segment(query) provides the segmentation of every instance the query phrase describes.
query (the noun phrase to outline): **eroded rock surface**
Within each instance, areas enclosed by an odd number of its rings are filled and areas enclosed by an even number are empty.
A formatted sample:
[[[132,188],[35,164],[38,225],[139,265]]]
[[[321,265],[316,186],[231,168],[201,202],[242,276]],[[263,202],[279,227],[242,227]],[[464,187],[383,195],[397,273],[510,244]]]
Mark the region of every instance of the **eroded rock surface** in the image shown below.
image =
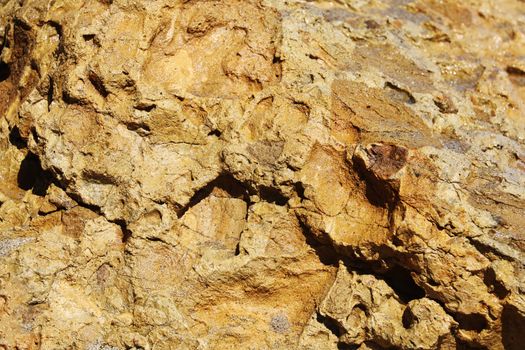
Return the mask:
[[[525,322],[525,5],[521,0],[439,0],[279,1],[275,0],[182,1],[94,1],[3,0],[0,9],[0,349],[521,349]]]

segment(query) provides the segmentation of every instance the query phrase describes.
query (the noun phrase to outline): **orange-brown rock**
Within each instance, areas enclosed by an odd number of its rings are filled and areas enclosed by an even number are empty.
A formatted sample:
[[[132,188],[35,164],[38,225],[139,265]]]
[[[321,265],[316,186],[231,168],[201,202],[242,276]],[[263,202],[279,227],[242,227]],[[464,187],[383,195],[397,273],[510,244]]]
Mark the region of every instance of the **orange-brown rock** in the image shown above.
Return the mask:
[[[521,349],[525,325],[525,2],[518,0],[456,2],[451,0],[266,0],[138,1],[4,0],[0,2],[0,349],[76,349],[99,350],[134,349]]]

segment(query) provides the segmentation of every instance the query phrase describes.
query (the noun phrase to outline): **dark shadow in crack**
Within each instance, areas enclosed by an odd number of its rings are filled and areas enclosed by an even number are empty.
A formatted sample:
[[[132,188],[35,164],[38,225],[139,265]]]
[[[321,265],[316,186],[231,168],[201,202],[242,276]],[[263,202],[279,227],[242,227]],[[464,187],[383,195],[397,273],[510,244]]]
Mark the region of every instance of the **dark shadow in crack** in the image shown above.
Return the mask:
[[[20,189],[27,190],[32,190],[32,193],[39,196],[44,196],[46,193],[49,186],[53,181],[53,178],[50,172],[43,170],[39,158],[34,154],[29,151],[21,163],[17,177],[17,182]]]
[[[289,199],[289,198],[284,195],[277,189],[272,187],[264,186],[260,186],[259,189],[259,195],[261,199],[269,203],[271,203],[282,206],[286,205]]]
[[[178,217],[180,218],[190,209],[198,204],[212,193],[215,188],[219,188],[228,193],[233,198],[238,198],[243,200],[248,203],[250,203],[248,187],[236,179],[230,174],[225,173],[220,175],[214,180],[210,182],[196,192],[190,200],[184,207],[180,208],[177,212]]]
[[[365,274],[372,275],[376,278],[385,282],[396,294],[399,297],[400,301],[406,304],[411,300],[420,299],[426,296],[425,290],[415,282],[412,276],[412,272],[408,269],[396,263],[391,263],[388,269],[384,268],[380,261],[360,261],[355,258],[345,257],[341,259],[347,267],[349,271],[355,271],[361,274]]]
[[[0,83],[8,79],[9,78],[11,74],[11,70],[8,64],[2,61],[0,61]]]
[[[353,163],[353,168],[358,177],[365,185],[365,195],[368,201],[374,206],[386,208],[391,210],[395,206],[398,201],[398,194],[393,190],[388,182],[377,179],[372,172],[367,169],[365,165],[361,160],[356,158]]]
[[[258,195],[261,200],[270,203],[282,206],[287,205],[289,198],[282,193],[279,189],[273,187],[261,185],[262,186],[252,187],[238,180],[232,175],[228,173],[223,173],[215,179],[207,184],[196,192],[185,206],[181,207],[177,212],[178,217],[181,218],[188,210],[196,205],[209,196],[216,187],[228,193],[231,198],[236,198],[244,200],[248,205],[251,205],[250,195]]]
[[[503,310],[502,315],[502,335],[504,348],[507,350],[514,350],[523,349],[523,337],[525,333],[525,314],[521,313],[515,306],[511,305],[506,305]]]
[[[119,219],[112,221],[112,222],[119,226],[122,232],[122,242],[125,243],[127,242],[132,235],[132,231],[127,228],[127,225],[125,221],[120,219]]]
[[[321,263],[325,265],[334,266],[338,266],[339,256],[335,250],[331,245],[322,243],[316,238],[314,234],[311,230],[309,226],[305,223],[298,217],[297,219],[301,228],[307,244],[313,249],[315,253],[318,257]]]
[[[21,136],[19,128],[15,125],[11,130],[9,134],[9,142],[13,145],[18,149],[28,148],[27,147],[27,141]]]
[[[342,326],[335,320],[330,317],[322,315],[321,313],[317,312],[316,318],[318,322],[322,324],[332,333],[338,338],[342,336],[346,332]]]
[[[403,302],[407,303],[412,300],[419,299],[425,297],[425,291],[419,286],[415,282],[409,270],[399,265],[395,265],[388,270],[381,276],[384,281],[393,289]]]

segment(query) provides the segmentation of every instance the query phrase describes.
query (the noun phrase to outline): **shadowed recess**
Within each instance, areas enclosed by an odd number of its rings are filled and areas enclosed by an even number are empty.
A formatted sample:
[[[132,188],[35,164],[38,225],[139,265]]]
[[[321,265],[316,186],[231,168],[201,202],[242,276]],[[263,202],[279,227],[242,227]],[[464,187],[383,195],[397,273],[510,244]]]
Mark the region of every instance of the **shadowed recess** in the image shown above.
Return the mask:
[[[472,330],[478,332],[480,332],[488,326],[487,321],[483,315],[475,313],[471,314],[465,314],[459,313],[455,315],[455,319],[458,321],[460,328],[467,330]]]
[[[249,193],[248,188],[239,181],[229,174],[221,174],[214,180],[210,182],[195,193],[188,203],[177,212],[178,217],[181,218],[188,210],[196,205],[209,196],[215,188],[219,188],[225,191],[233,198],[238,198],[242,199],[249,204]]]
[[[42,169],[40,161],[37,156],[30,152],[29,152],[21,163],[17,177],[17,182],[20,189],[27,190],[32,190],[32,193],[39,196],[44,196],[46,193],[48,188],[52,181],[52,178],[50,173]]]
[[[11,71],[9,65],[4,62],[0,61],[0,83],[6,80],[10,77]]]
[[[396,265],[391,268],[382,276],[384,280],[396,293],[405,303],[413,300],[422,298],[426,295],[423,289],[417,285],[411,275],[410,271],[398,265]]]
[[[503,310],[502,315],[502,333],[503,343],[506,350],[518,350],[523,349],[523,337],[525,333],[525,315],[521,313],[517,308],[512,305],[506,305]]]
[[[317,321],[325,326],[332,333],[337,337],[341,337],[345,332],[344,328],[335,320],[327,316],[322,315],[321,313],[317,312]]]
[[[109,94],[102,80],[95,72],[91,71],[90,71],[88,75],[89,80],[93,86],[102,97],[106,98]]]
[[[525,86],[525,71],[522,70],[516,67],[509,66],[506,70],[508,75],[511,82],[519,86]]]
[[[271,187],[265,186],[260,186],[259,189],[259,195],[264,201],[278,205],[283,206],[287,204],[288,200],[288,198],[284,195],[277,189]]]
[[[327,242],[321,242],[314,234],[310,228],[302,219],[298,217],[297,219],[301,228],[307,244],[312,248],[319,259],[323,264],[333,266],[337,266],[339,259],[338,254],[335,252],[333,247]]]
[[[26,148],[27,146],[27,141],[22,138],[19,128],[15,125],[11,130],[9,134],[9,142],[13,145],[19,149]]]

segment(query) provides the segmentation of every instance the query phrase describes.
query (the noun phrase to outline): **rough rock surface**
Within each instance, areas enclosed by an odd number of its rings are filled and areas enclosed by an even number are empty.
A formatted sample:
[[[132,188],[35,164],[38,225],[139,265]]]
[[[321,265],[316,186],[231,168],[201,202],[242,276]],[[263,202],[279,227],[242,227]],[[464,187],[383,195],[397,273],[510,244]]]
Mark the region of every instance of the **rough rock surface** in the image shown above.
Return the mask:
[[[525,3],[521,0],[342,0],[335,1],[263,0],[191,1],[151,0],[0,0],[0,349],[505,349],[522,350],[525,325]]]

